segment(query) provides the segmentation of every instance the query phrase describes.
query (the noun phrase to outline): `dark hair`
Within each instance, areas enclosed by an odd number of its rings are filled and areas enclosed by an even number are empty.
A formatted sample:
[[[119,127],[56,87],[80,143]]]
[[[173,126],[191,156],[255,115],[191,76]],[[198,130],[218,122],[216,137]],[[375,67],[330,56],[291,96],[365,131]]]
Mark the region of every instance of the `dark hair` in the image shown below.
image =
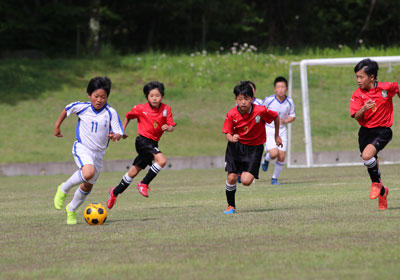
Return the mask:
[[[235,98],[236,97],[240,94],[244,96],[249,96],[247,97],[253,98],[254,97],[254,93],[253,89],[249,83],[244,82],[246,83],[241,82],[239,85],[235,86],[233,92],[235,94]]]
[[[254,88],[254,92],[256,90],[256,86],[252,81],[246,80],[248,81],[241,81],[240,84],[249,84]]]
[[[95,77],[90,80],[88,85],[87,88],[87,93],[90,95],[95,91],[99,89],[102,89],[106,91],[107,95],[108,96],[109,96],[111,88],[112,83],[110,79],[107,77]]]
[[[379,67],[377,62],[370,59],[362,59],[354,68],[354,72],[356,73],[362,70],[369,76],[374,75],[375,80],[377,80],[377,78]]]
[[[288,81],[282,76],[278,76],[274,81],[274,88],[278,82],[283,82],[287,85],[285,86],[288,87]]]
[[[150,91],[154,89],[158,89],[162,96],[164,96],[164,84],[160,82],[156,81],[151,81],[144,86],[143,91],[146,98],[147,100]]]

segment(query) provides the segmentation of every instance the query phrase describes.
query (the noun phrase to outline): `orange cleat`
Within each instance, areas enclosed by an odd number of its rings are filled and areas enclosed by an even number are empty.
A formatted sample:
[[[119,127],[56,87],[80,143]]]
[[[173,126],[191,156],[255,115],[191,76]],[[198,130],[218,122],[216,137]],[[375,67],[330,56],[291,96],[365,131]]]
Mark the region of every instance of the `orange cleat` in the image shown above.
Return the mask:
[[[369,194],[370,199],[374,199],[378,198],[378,197],[380,194],[381,188],[383,187],[382,183],[379,183],[373,182],[371,186],[370,196]]]
[[[387,187],[383,187],[385,188],[385,194],[383,196],[379,195],[379,199],[378,200],[379,204],[379,208],[380,210],[384,210],[387,209],[387,197],[389,193],[389,189]]]
[[[144,183],[140,182],[137,184],[137,188],[140,194],[144,196],[144,197],[148,197],[148,190],[150,190],[150,189],[147,184],[142,184]]]
[[[235,207],[229,205],[225,211],[224,210],[224,214],[234,214],[236,212]]]
[[[116,202],[117,196],[115,196],[113,192],[115,188],[116,187],[113,187],[109,189],[109,194],[110,196],[107,202],[107,206],[110,210],[113,207]]]

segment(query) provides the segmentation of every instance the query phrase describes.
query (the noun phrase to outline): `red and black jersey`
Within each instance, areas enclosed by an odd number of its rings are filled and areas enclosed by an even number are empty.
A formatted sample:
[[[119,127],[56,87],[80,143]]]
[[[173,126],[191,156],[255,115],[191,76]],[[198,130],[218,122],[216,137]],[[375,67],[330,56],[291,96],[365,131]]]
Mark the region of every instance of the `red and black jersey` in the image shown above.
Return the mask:
[[[270,110],[263,106],[253,104],[252,108],[250,113],[240,113],[237,106],[228,111],[223,127],[222,132],[226,134],[232,134],[230,135],[238,134],[240,138],[239,142],[243,144],[252,146],[256,145],[260,145],[266,142],[265,123],[270,123],[275,120],[279,113]]]
[[[376,105],[375,107],[368,110],[364,114],[358,121],[361,126],[369,128],[380,127],[391,127],[393,122],[393,104],[392,99],[394,95],[399,94],[399,85],[395,82],[392,83],[388,82],[377,82],[376,87],[369,90],[364,90],[359,88],[353,93],[350,104],[350,113],[353,118],[355,113],[360,110],[367,101],[370,100],[374,101]]]
[[[148,103],[143,104],[139,104],[133,107],[126,115],[126,119],[138,119],[138,124],[137,129],[139,134],[147,138],[151,139],[155,141],[159,141],[161,137],[164,132],[161,128],[165,123],[171,126],[175,126],[176,124],[173,120],[170,106],[163,103],[160,104],[159,108],[154,108]]]

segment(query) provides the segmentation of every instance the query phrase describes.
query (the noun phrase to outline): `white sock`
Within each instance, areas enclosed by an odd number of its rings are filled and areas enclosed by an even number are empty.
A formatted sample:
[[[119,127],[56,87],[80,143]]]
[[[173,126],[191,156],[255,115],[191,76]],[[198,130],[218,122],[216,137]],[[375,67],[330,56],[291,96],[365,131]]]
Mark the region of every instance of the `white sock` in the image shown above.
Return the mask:
[[[81,171],[82,170],[77,170],[68,180],[61,185],[61,191],[65,193],[68,193],[71,188],[85,181],[83,178]]]
[[[284,162],[276,161],[275,166],[275,167],[272,177],[273,179],[277,179],[278,178],[280,174],[283,169],[284,165]]]
[[[69,211],[74,211],[85,201],[87,196],[89,193],[82,191],[80,187],[79,186],[75,192],[73,199],[69,204]]]
[[[127,183],[129,186],[132,182],[133,178],[128,175],[128,171],[122,178],[126,184]]]
[[[270,161],[273,159],[271,158],[269,153],[266,153],[265,158],[266,161]]]

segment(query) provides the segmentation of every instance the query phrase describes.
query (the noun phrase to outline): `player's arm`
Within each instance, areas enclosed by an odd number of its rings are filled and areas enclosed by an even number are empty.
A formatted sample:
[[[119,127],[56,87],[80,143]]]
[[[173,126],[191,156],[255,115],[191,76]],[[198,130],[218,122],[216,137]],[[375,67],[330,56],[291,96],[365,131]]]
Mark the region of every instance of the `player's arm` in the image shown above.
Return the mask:
[[[280,119],[280,123],[283,124],[287,124],[292,122],[297,118],[295,117],[290,117],[290,116],[286,119]]]
[[[62,123],[67,116],[67,113],[65,109],[63,109],[58,118],[55,124],[54,131],[54,135],[57,137],[63,137],[60,127]]]
[[[278,115],[277,115],[275,119],[274,118],[275,134],[275,141],[277,146],[283,147],[282,140],[280,136],[279,135],[280,119]]]
[[[168,106],[167,105],[166,110],[167,116],[163,116],[166,117],[166,121],[167,123],[162,126],[161,129],[164,131],[170,132],[174,131],[176,124],[173,119],[171,108]]]
[[[370,100],[366,101],[363,106],[353,115],[351,116],[354,118],[358,121],[363,117],[364,113],[370,109],[371,109],[376,106],[376,103],[374,101]]]
[[[129,136],[124,132],[126,132],[126,128],[128,125],[130,121],[130,119],[126,117],[125,118],[125,119],[123,123],[123,128],[124,134],[122,136],[123,139],[125,139]]]

